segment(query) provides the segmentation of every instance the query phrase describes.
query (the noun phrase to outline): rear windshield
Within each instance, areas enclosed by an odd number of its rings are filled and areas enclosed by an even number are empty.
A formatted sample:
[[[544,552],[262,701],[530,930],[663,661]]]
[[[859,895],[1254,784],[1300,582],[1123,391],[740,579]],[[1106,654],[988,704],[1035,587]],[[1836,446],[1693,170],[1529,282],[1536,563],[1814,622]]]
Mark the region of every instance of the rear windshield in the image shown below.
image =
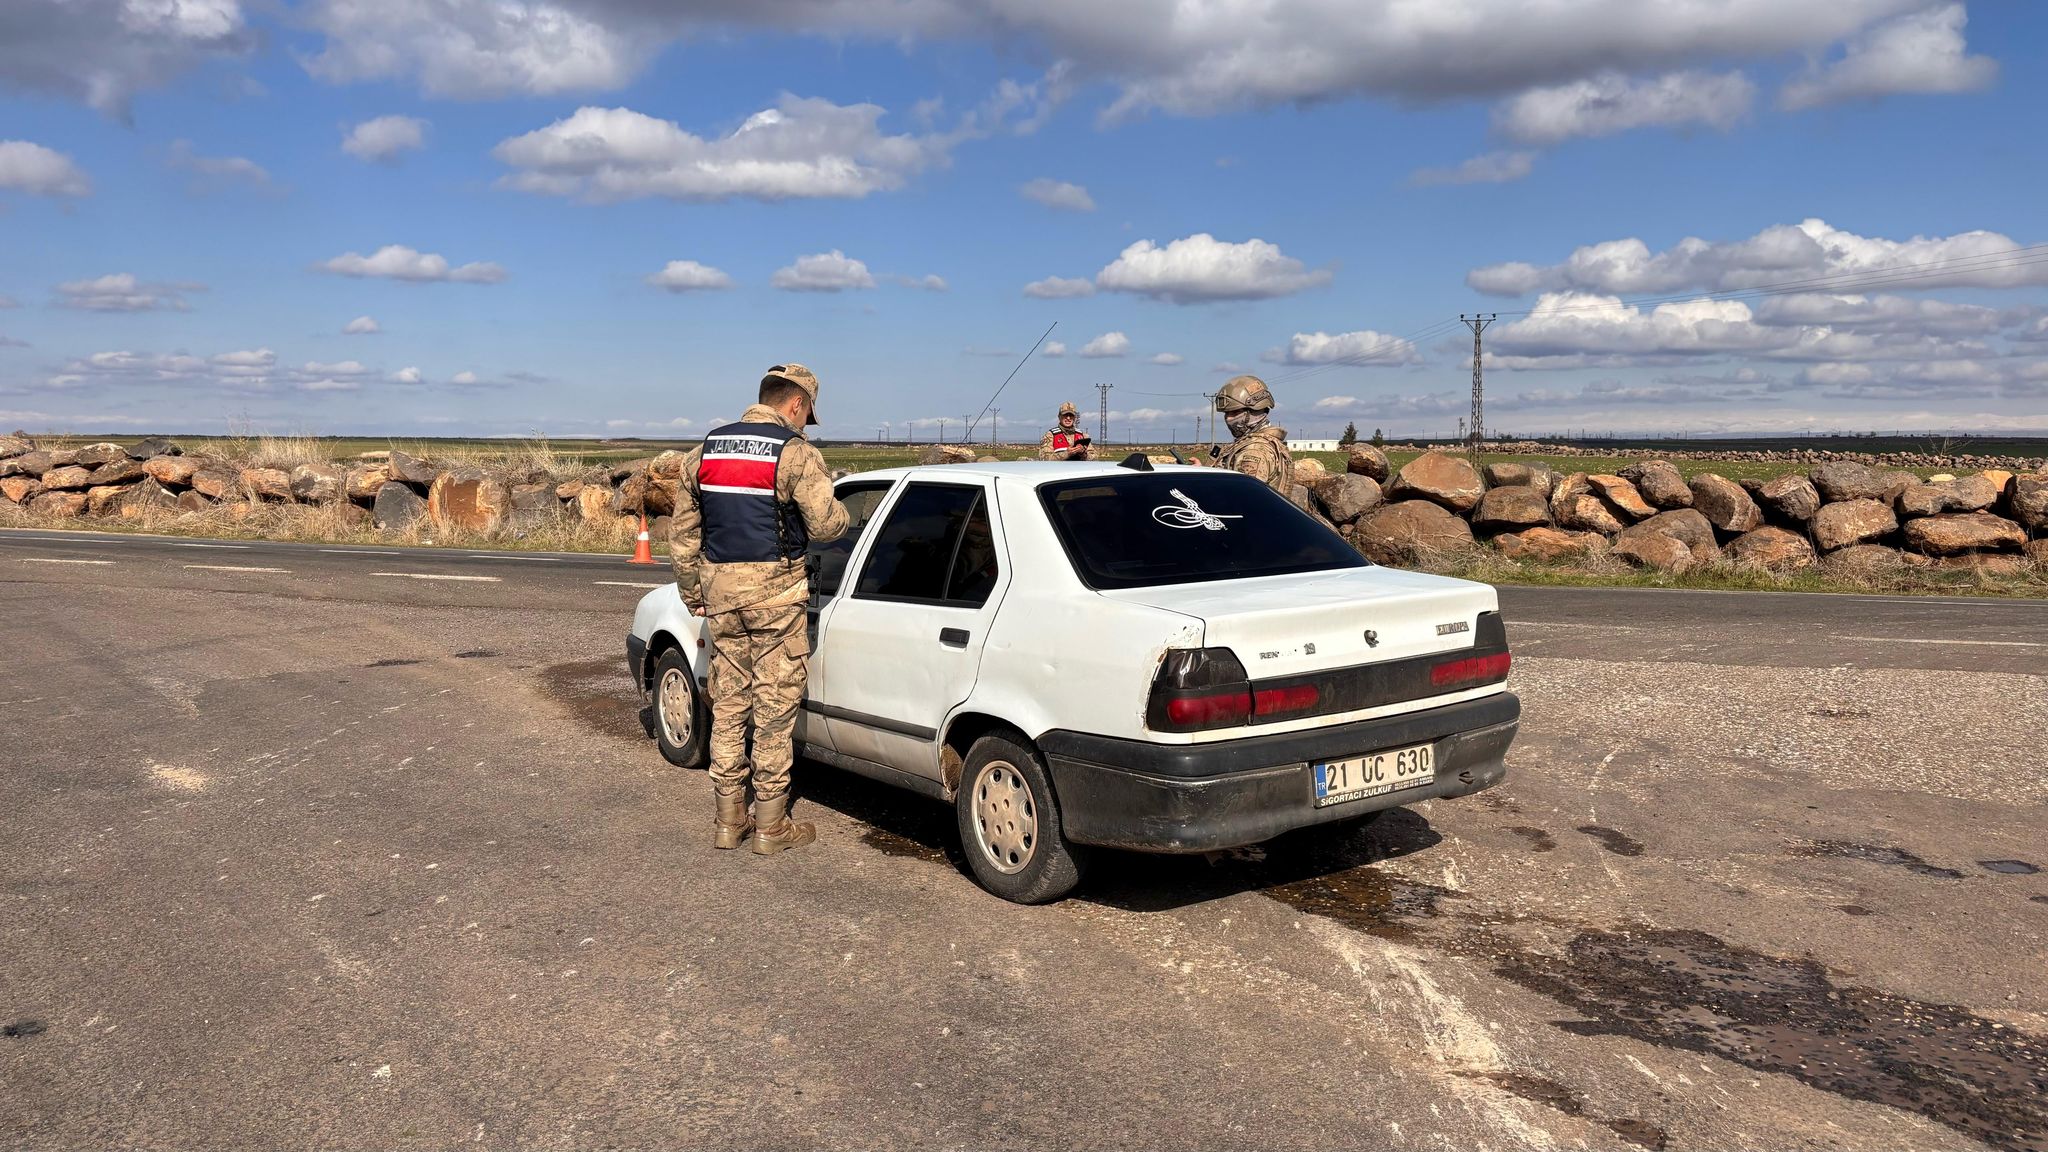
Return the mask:
[[[1368,563],[1342,538],[1259,481],[1236,473],[1171,471],[1058,482],[1041,486],[1039,496],[1082,581],[1093,588],[1106,590],[1362,567]]]

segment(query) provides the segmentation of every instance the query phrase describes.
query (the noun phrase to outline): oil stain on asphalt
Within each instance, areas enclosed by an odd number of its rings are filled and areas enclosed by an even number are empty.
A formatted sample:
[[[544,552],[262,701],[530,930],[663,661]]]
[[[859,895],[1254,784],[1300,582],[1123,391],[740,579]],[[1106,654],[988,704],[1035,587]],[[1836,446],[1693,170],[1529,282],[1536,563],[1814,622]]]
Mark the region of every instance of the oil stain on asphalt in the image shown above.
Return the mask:
[[[1578,826],[1575,830],[1598,841],[1605,850],[1616,855],[1628,857],[1640,857],[1644,851],[1644,845],[1633,837],[1614,829],[1595,824]]]
[[[1554,1109],[1566,1115],[1585,1118],[1606,1127],[1620,1138],[1638,1146],[1660,1152],[1668,1146],[1668,1134],[1661,1128],[1642,1120],[1625,1118],[1604,1118],[1589,1113],[1585,1098],[1557,1082],[1531,1074],[1508,1072],[1480,1072],[1458,1070],[1454,1075],[1490,1083],[1516,1096]]]
[[[648,731],[641,718],[643,705],[618,658],[600,658],[545,666],[539,673],[548,696],[565,706],[581,723],[603,734],[630,739],[647,739]]]
[[[1981,860],[1977,862],[1980,867],[1995,873],[2010,875],[2037,875],[2041,870],[2039,866],[2023,860],[2000,859],[2002,860]]]
[[[1798,857],[1850,859],[1904,868],[1919,875],[1942,879],[1963,879],[1963,872],[1931,864],[1915,854],[1895,847],[1871,845],[1845,841],[1819,840],[1791,848],[1791,854]]]

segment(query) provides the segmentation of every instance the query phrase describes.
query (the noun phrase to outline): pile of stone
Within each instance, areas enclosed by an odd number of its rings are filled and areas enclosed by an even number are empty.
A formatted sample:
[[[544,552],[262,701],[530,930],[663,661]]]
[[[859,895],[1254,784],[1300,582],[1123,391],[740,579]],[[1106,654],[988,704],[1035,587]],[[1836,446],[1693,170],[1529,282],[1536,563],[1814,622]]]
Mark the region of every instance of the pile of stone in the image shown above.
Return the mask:
[[[344,526],[369,526],[395,533],[420,529],[477,537],[522,536],[544,526],[665,516],[673,510],[683,454],[675,451],[617,466],[589,469],[566,478],[542,469],[514,470],[458,464],[443,466],[402,451],[370,453],[351,463],[301,463],[287,469],[185,453],[178,444],[156,437],[133,444],[101,443],[78,448],[42,448],[23,433],[0,437],[0,509],[12,505],[44,518],[109,517],[144,522],[213,514],[238,521],[271,504],[324,507]]]
[[[1547,463],[1494,463],[1481,471],[1460,455],[1430,450],[1395,472],[1380,450],[1361,444],[1350,449],[1346,472],[1331,475],[1314,459],[1296,462],[1297,498],[1312,501],[1368,558],[1407,567],[1488,545],[1512,560],[1555,563],[1615,557],[1637,566],[1676,574],[1719,559],[1781,572],[1816,566],[1865,575],[1898,567],[1967,567],[1995,571],[2048,570],[2048,470],[2024,475],[1998,470],[1923,480],[1909,472],[1876,470],[1858,462],[1836,461],[1767,481],[1736,481],[1709,472],[1686,479],[1667,459],[1642,460],[1615,474],[1556,474]]]
[[[2048,470],[2048,458],[1944,452],[1903,452],[1865,453],[1815,449],[1731,450],[1702,449],[1663,452],[1663,458],[1741,462],[1818,464],[1834,462],[1851,462],[1886,469],[1939,469],[1959,473],[1983,470],[2000,470],[2024,473]],[[1554,444],[1537,441],[1486,441],[1483,446],[1485,453],[1507,455],[1540,455],[1556,457],[1612,457],[1621,453],[1612,447]],[[1463,445],[1433,444],[1429,445],[1402,445],[1436,451],[1463,451]]]

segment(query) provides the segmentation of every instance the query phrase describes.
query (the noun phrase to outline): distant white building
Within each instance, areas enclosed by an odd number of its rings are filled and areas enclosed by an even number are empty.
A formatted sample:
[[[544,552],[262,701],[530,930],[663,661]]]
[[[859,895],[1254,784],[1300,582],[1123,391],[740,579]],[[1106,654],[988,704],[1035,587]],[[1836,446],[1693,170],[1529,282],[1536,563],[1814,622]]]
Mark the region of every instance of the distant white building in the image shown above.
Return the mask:
[[[1287,445],[1291,453],[1308,452],[1326,452],[1339,450],[1339,442],[1335,439],[1288,439]]]

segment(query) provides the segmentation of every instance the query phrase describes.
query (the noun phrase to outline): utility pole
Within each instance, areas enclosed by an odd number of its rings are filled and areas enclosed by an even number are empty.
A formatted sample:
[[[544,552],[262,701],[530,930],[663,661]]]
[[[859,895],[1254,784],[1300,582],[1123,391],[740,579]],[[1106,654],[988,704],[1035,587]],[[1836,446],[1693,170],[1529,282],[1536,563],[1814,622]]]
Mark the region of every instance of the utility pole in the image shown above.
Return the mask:
[[[991,438],[989,442],[991,447],[997,446],[998,442],[1000,419],[1000,408],[993,408],[991,412]]]
[[[937,443],[942,445],[945,443],[944,436],[944,428],[945,418],[938,418],[938,438]]]
[[[1106,447],[1109,443],[1108,424],[1108,393],[1115,385],[1107,383],[1097,383],[1100,398],[1098,438]]]
[[[878,427],[878,437],[884,444],[888,443],[886,424]]]
[[[1475,469],[1479,463],[1481,441],[1484,437],[1482,352],[1482,332],[1497,319],[1497,314],[1475,314],[1468,316],[1460,314],[1460,321],[1472,330],[1474,338],[1471,414],[1469,427],[1465,430],[1469,436],[1468,450]]]
[[[1209,409],[1209,425],[1208,446],[1213,447],[1215,443],[1215,431],[1214,427],[1216,414],[1215,401],[1219,393],[1211,393],[1202,394],[1208,403]],[[1199,434],[1199,420],[1196,430]]]

